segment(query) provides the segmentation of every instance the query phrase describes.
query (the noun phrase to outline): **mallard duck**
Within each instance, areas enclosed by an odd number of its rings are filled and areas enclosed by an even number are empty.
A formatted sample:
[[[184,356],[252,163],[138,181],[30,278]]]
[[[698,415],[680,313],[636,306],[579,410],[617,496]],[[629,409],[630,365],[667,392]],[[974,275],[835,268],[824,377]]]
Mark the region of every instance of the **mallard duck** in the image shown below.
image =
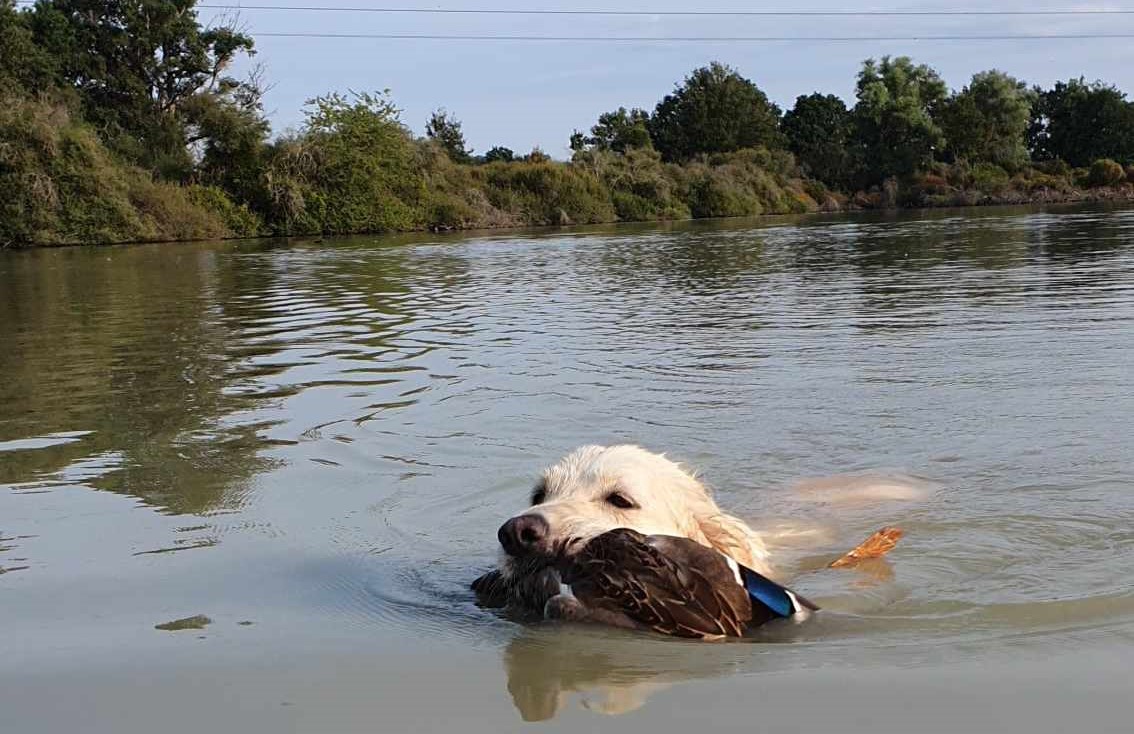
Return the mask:
[[[637,629],[647,629],[669,635],[694,638],[740,637],[749,628],[780,618],[804,617],[819,608],[807,599],[716,551],[687,538],[659,535],[647,536],[624,527],[604,533],[588,541],[582,549],[561,564],[560,570],[563,587],[561,593],[550,598],[545,605],[545,617],[579,621],[592,621]]]

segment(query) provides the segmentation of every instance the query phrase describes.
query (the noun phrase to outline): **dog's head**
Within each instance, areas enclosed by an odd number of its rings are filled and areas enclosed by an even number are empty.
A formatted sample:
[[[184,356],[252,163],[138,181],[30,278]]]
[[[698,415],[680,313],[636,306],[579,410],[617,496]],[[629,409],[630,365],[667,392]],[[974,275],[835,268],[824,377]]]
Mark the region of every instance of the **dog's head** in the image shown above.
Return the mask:
[[[579,448],[545,471],[531,493],[531,507],[502,524],[497,535],[506,554],[504,568],[538,565],[541,561],[551,564],[579,550],[590,538],[616,528],[629,528],[647,535],[655,534],[686,537],[718,550],[757,570],[766,570],[765,550],[758,536],[740,520],[722,512],[701,482],[669,459],[635,446],[619,445],[609,447],[589,446]]]

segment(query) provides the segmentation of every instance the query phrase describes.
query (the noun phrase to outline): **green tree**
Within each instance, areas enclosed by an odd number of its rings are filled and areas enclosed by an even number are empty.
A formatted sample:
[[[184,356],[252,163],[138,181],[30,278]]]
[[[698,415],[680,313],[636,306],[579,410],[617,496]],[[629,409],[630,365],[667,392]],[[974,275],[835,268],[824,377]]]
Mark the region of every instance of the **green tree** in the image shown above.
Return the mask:
[[[757,86],[730,67],[714,61],[707,67],[696,69],[669,95],[659,102],[649,122],[648,128],[655,148],[668,160],[682,160],[701,154],[734,151],[743,148],[764,146],[770,148],[782,147],[783,141],[779,129],[780,111]]]
[[[1038,96],[1033,112],[1029,138],[1033,157],[1039,160],[1061,159],[1075,167],[1086,167],[1098,159],[1112,159],[1124,162],[1134,162],[1134,105],[1126,100],[1125,94],[1113,86],[1099,81],[1088,83],[1082,78],[1056,83],[1051,90],[1037,90]]]
[[[305,125],[300,135],[277,142],[265,175],[266,189],[271,202],[272,219],[282,232],[343,233],[408,229],[421,225],[418,208],[423,195],[423,181],[414,140],[400,120],[400,112],[385,94],[358,93],[349,98],[335,93],[308,101]]]
[[[495,146],[488,150],[484,157],[484,162],[488,163],[495,162],[511,162],[515,160],[515,155],[513,150],[503,146]]]
[[[571,137],[571,149],[577,151],[591,149],[624,153],[631,149],[652,147],[648,126],[650,113],[638,108],[628,111],[623,106],[614,111],[601,114],[596,124],[592,126],[590,137],[576,131]]]
[[[17,11],[13,0],[0,0],[0,92],[17,91],[34,93],[48,90],[55,86],[58,80],[58,66],[55,59],[36,43],[29,23],[30,11]]]
[[[472,150],[467,148],[460,121],[459,121],[444,109],[435,110],[426,125],[426,136],[430,139],[436,141],[445,151],[451,160],[458,163],[470,163],[472,159]]]
[[[908,175],[932,162],[935,154],[944,144],[944,134],[935,118],[946,96],[946,85],[934,70],[924,65],[916,65],[907,57],[892,58],[887,55],[878,62],[872,59],[865,60],[857,80],[857,103],[853,111],[857,138],[862,148],[864,183],[876,183],[887,177]]]
[[[36,5],[29,20],[38,45],[56,60],[62,81],[79,92],[85,118],[94,124],[120,153],[170,178],[186,178],[193,164],[188,145],[190,121],[185,112],[199,94],[226,95],[240,84],[225,74],[239,53],[253,54],[253,39],[229,26],[205,27],[199,25],[194,0],[46,0]]]
[[[266,141],[271,129],[263,114],[261,86],[255,74],[249,82],[220,84],[218,88],[197,94],[185,105],[185,116],[188,123],[187,138],[197,160],[196,177],[199,182],[218,187],[236,200],[263,207],[261,176],[267,150]]]
[[[852,172],[852,158],[853,118],[845,104],[838,96],[815,93],[798,97],[794,107],[784,115],[782,126],[788,142],[788,146],[808,175],[836,188],[849,185]]]
[[[1029,91],[1024,83],[1000,71],[991,70],[975,74],[967,87],[951,96],[942,107],[940,116],[948,150],[955,159],[964,159],[974,163],[991,163],[1013,172],[1028,163],[1027,135],[1034,95]]]

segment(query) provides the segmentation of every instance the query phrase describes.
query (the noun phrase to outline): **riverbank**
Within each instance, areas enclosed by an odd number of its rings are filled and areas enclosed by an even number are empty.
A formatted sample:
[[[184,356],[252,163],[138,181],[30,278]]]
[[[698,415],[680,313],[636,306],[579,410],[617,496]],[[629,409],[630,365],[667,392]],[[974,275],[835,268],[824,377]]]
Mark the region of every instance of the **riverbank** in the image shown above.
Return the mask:
[[[1015,192],[992,194],[976,191],[958,191],[950,197],[927,201],[919,205],[893,206],[872,205],[870,193],[861,192],[852,199],[798,211],[768,211],[757,214],[705,217],[594,220],[582,224],[648,224],[652,222],[685,222],[772,217],[796,214],[843,213],[892,211],[896,212],[935,209],[1089,204],[1134,203],[1134,186],[1121,189],[1074,189],[1068,192],[1044,191],[1037,195],[1023,196]],[[267,231],[255,233],[225,233],[204,235],[193,233],[181,238],[162,237],[43,243],[5,246],[0,249],[30,249],[42,247],[73,247],[140,244],[185,244],[210,240],[223,241],[267,239],[282,236],[322,236],[322,233],[296,233],[284,235]],[[484,233],[547,229],[580,225],[568,219],[555,223],[521,221],[488,225],[469,224],[460,226],[442,225],[388,232],[351,232],[346,234],[441,233],[480,232]]]
[[[219,187],[154,181],[144,170],[124,163],[103,145],[85,123],[71,117],[65,106],[22,100],[0,108],[0,129],[23,150],[9,158],[14,195],[0,212],[0,249],[25,247],[435,231],[490,230],[623,222],[672,221],[828,212],[996,205],[1134,202],[1134,185],[1120,168],[1121,180],[1108,185],[1091,185],[1095,172],[1085,169],[1027,167],[1012,175],[997,167],[937,164],[928,171],[848,195],[804,175],[790,152],[748,149],[677,163],[664,162],[654,150],[585,151],[567,163],[532,155],[520,160],[456,164],[433,141],[403,139],[396,160],[377,160],[381,170],[361,180],[354,174],[375,162],[351,159],[336,164],[318,142],[283,141],[270,165],[252,176],[260,193],[249,203],[236,203]]]

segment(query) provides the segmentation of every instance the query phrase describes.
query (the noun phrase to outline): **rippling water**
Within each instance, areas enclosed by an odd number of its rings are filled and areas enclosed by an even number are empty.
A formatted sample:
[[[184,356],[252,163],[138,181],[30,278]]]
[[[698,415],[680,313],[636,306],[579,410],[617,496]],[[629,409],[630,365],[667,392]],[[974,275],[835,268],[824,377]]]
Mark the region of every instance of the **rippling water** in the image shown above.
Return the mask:
[[[1092,731],[1127,731],[1125,671],[1134,652],[1134,210],[1065,209],[690,224],[464,237],[411,237],[0,252],[0,731],[349,731],[510,730],[531,719],[563,728],[650,730],[680,726],[854,731],[1061,730],[1088,720]],[[779,548],[778,561],[828,612],[811,623],[739,644],[700,645],[594,630],[524,627],[475,606],[466,584],[495,557],[495,527],[522,504],[537,470],[577,444],[623,440],[666,451],[700,471],[727,507],[771,532],[789,525],[817,530]],[[881,524],[899,524],[908,534],[888,563],[850,573],[815,570]],[[917,488],[916,498],[859,505],[838,502],[840,488]],[[155,625],[202,613],[211,621],[200,630],[160,631]]]

